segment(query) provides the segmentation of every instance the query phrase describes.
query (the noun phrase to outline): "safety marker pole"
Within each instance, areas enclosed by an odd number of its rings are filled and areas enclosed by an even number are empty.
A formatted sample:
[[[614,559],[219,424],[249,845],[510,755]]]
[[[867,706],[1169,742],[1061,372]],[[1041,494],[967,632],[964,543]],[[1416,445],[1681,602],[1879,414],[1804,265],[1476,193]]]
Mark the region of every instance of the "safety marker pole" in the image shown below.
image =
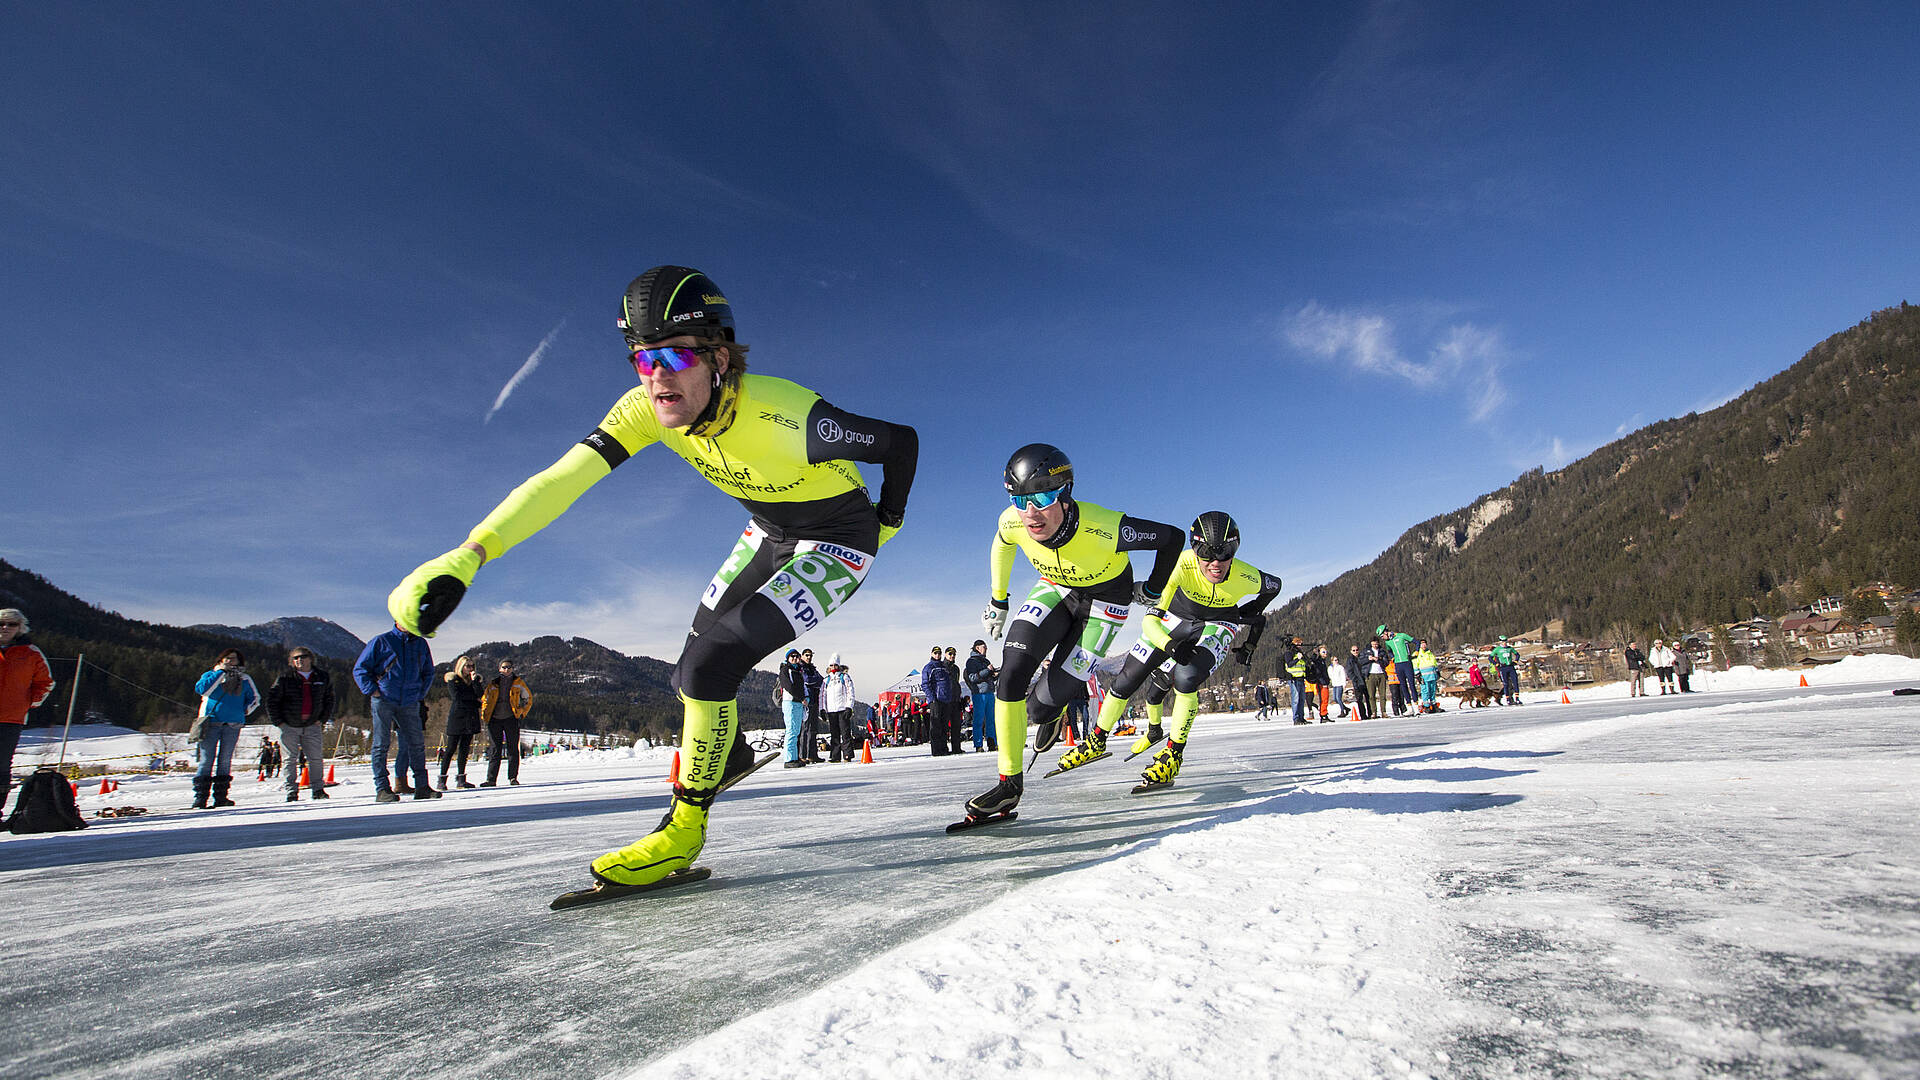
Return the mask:
[[[76,658],[76,667],[65,724],[59,758],[58,766],[63,766],[74,712],[84,663],[84,652]]]

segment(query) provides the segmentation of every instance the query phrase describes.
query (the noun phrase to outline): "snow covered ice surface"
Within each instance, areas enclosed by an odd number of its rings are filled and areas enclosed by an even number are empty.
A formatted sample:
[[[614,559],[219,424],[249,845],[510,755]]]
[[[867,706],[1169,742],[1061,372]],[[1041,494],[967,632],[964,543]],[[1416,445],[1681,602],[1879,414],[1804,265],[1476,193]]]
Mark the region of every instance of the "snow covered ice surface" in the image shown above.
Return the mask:
[[[1891,697],[1894,685],[1920,685],[1920,662],[1865,657],[1811,672],[1711,675],[1708,694],[1626,700],[1606,690],[1529,695],[1529,707],[1307,727],[1204,715],[1176,786],[1144,797],[1126,794],[1144,760],[1110,759],[1048,780],[1031,773],[1019,822],[946,836],[963,800],[992,783],[992,757],[881,750],[877,764],[765,770],[722,798],[705,855],[709,884],[557,914],[545,910],[553,893],[585,884],[585,861],[651,827],[664,807],[667,751],[560,753],[526,762],[523,785],[376,807],[363,769],[342,771],[331,803],[285,805],[279,783],[237,778],[238,809],[190,812],[185,779],[130,780],[110,797],[82,788],[82,809],[138,803],[155,815],[99,822],[84,833],[0,838],[0,875],[8,902],[0,1073],[10,1077],[1001,1077],[1474,1077],[1920,1077],[1920,699]]]

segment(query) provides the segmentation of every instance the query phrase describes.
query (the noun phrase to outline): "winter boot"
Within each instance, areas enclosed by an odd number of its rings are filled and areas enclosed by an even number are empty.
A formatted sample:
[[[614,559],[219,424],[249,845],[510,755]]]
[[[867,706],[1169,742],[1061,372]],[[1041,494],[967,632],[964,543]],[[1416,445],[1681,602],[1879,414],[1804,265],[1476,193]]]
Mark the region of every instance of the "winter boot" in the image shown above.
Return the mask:
[[[448,789],[448,770],[443,767],[439,777],[438,789],[443,791]]]
[[[191,808],[200,809],[208,808],[212,778],[195,776],[192,782],[195,797]]]
[[[1058,760],[1056,771],[1063,772],[1082,766],[1107,755],[1106,747],[1107,733],[1096,726],[1091,729],[1087,737],[1075,748],[1067,752]]]
[[[476,786],[469,782],[465,774],[463,768],[460,772],[457,778],[457,787],[460,789],[471,789]]]
[[[393,791],[397,794],[403,796],[413,794],[413,789],[408,779],[404,769],[396,769],[393,779]]]
[[[1137,739],[1130,749],[1130,756],[1136,756],[1160,741],[1165,737],[1162,727],[1157,723],[1151,723],[1144,734]]]
[[[1010,776],[1002,774],[994,787],[970,800],[966,805],[966,813],[971,818],[985,818],[1011,813],[1017,806],[1023,793],[1024,783],[1024,773],[1015,773]]]
[[[668,812],[654,831],[623,848],[602,855],[591,862],[591,872],[596,880],[612,885],[631,886],[651,884],[676,871],[690,869],[703,848],[707,832],[708,810],[683,795],[685,789],[677,788]]]
[[[212,788],[213,798],[210,806],[217,808],[237,805],[228,798],[232,779],[230,775],[212,777]]]
[[[1143,782],[1150,784],[1167,784],[1172,782],[1179,772],[1184,748],[1183,744],[1170,743],[1156,754],[1151,765],[1142,774]]]

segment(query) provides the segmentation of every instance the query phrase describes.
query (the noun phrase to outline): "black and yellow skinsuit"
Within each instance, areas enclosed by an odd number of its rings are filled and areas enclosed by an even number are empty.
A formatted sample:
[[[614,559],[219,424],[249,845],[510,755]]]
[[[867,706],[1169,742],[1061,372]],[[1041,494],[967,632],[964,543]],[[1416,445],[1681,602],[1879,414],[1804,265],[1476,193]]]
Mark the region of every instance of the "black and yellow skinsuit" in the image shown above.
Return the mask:
[[[753,665],[820,623],[859,589],[881,544],[902,522],[918,459],[915,429],[843,411],[792,381],[756,374],[720,375],[707,411],[683,429],[661,427],[645,387],[627,392],[593,431],[548,468],[522,483],[471,532],[468,543],[483,548],[487,562],[501,557],[563,514],[575,500],[633,455],[660,442],[749,510],[750,522],[702,595],[672,680],[684,704],[681,760],[672,807],[660,831],[594,860],[592,871],[601,881],[622,885],[645,884],[691,865],[705,839],[706,813],[740,743],[735,695]],[[394,593],[397,598],[417,580],[451,572],[470,580],[480,558],[464,547],[420,568]],[[886,473],[877,504],[871,501],[855,461],[881,464]],[[647,552],[644,539],[634,545],[654,558],[681,558],[678,544]],[[405,614],[406,602],[389,598],[396,614]],[[660,834],[676,830],[671,844]]]
[[[1104,744],[1105,734],[1118,725],[1131,697],[1170,659],[1174,703],[1169,745],[1183,749],[1198,711],[1197,692],[1223,656],[1237,628],[1264,626],[1264,610],[1281,591],[1282,581],[1235,557],[1225,577],[1217,584],[1206,579],[1194,550],[1184,550],[1169,580],[1162,610],[1149,613],[1138,642],[1132,647],[1101,708],[1091,743]],[[1156,691],[1155,698],[1164,698],[1164,691]]]
[[[1011,612],[995,694],[995,717],[1000,775],[1013,776],[1022,771],[1029,717],[1052,722],[1075,696],[1086,694],[1085,682],[1095,662],[1107,653],[1128,617],[1133,597],[1133,569],[1127,551],[1150,550],[1157,556],[1143,588],[1148,598],[1160,597],[1184,544],[1183,530],[1165,523],[1130,517],[1105,507],[1063,496],[1064,518],[1055,535],[1039,541],[1027,532],[1016,509],[1002,511],[990,549],[990,595],[997,604],[1007,602],[1016,548],[1024,552],[1040,578],[1021,605]],[[1027,690],[1042,660],[1051,655],[1046,675]]]

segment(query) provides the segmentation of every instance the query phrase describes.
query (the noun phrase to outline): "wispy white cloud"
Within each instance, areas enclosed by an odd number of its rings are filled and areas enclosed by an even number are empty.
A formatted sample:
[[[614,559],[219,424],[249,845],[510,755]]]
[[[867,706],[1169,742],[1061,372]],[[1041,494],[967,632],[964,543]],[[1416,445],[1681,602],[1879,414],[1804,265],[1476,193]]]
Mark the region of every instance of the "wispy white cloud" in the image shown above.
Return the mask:
[[[1422,391],[1434,392],[1452,389],[1464,392],[1466,413],[1474,422],[1488,422],[1507,400],[1501,375],[1514,356],[1499,329],[1458,321],[1435,327],[1437,308],[1416,312],[1414,318],[1403,318],[1399,309],[1332,309],[1310,300],[1286,317],[1281,333],[1286,343],[1296,351],[1325,361],[1344,364],[1358,373],[1394,377]],[[1428,339],[1419,359],[1408,355],[1398,342],[1403,333]]]
[[[520,367],[501,389],[495,401],[483,419],[483,424],[490,422],[492,416],[502,407],[519,384],[537,368],[548,349],[566,323],[564,317],[540,342]]]

